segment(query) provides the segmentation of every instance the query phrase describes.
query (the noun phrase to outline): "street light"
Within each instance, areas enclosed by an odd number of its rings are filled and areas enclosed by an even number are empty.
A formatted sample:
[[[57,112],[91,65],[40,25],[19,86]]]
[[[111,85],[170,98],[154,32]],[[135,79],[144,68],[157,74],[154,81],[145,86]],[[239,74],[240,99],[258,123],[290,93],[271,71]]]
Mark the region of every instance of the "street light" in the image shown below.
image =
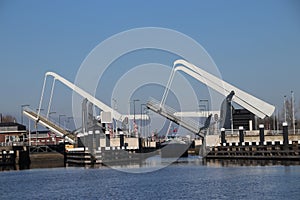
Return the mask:
[[[145,129],[145,133],[146,139],[148,137],[149,133],[148,128],[149,126],[147,125],[150,125],[150,121],[149,110],[146,106],[143,111],[144,114],[146,114],[145,117],[148,117],[146,119],[144,122],[145,127],[144,131]],[[146,121],[147,120],[148,123],[146,123]]]
[[[38,126],[35,127],[37,127],[36,130],[36,147],[38,144],[38,136],[39,138]],[[36,111],[37,112],[37,116],[39,116],[41,110],[42,111],[45,109],[41,108],[37,108]]]
[[[60,121],[61,117],[66,116],[67,115],[61,114],[59,116],[59,126],[61,126],[61,119]]]
[[[286,111],[287,113],[286,104],[286,94],[284,97],[284,122],[287,122],[287,116]]]
[[[136,126],[135,117],[135,102],[137,101],[141,101],[139,99],[135,99],[133,100],[134,110],[134,121],[133,119],[134,123],[134,133],[135,131],[135,124]]]
[[[37,107],[36,112],[41,111],[45,110],[42,108],[38,109],[40,108],[38,108]]]
[[[118,134],[118,129],[117,131],[118,127],[117,120],[115,120],[113,119],[112,123],[113,129],[113,133],[115,129],[115,133]],[[114,113],[117,109],[117,101],[114,97],[112,100],[113,100],[113,111],[112,109],[113,113],[112,113],[114,117]],[[115,124],[116,127],[114,127],[114,122]]]
[[[31,105],[25,104],[23,105],[21,105],[21,124],[23,124],[23,113],[24,107],[27,107]]]
[[[141,119],[140,124],[141,135],[143,136],[142,125],[143,127],[143,106],[146,106],[146,104],[141,104],[141,117],[140,121]]]
[[[70,122],[70,119],[73,119],[73,117],[67,117],[68,126]],[[68,128],[67,126],[66,128]],[[71,130],[70,128],[69,130]]]
[[[48,117],[50,119],[51,114],[56,114],[56,112],[54,110],[53,112],[49,112]]]
[[[292,99],[291,105],[292,103],[292,117],[293,131],[295,135],[295,110],[294,105],[295,107],[294,103],[295,105],[294,93],[295,92],[291,91],[292,98],[291,101]]]

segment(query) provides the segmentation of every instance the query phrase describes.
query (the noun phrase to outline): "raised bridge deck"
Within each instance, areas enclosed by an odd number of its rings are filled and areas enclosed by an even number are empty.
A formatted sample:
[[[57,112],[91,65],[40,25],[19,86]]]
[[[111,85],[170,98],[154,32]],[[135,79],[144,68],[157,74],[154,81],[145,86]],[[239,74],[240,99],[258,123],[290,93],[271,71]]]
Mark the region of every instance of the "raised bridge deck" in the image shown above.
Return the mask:
[[[190,131],[195,134],[197,134],[201,137],[204,138],[204,134],[199,132],[200,128],[200,127],[199,123],[195,121],[190,119],[177,116],[174,115],[177,111],[174,109],[170,107],[165,105],[162,107],[160,106],[160,102],[154,99],[150,99],[147,103],[146,107],[175,123]]]
[[[38,114],[32,110],[26,109],[27,110],[23,110],[23,114],[32,119],[38,123],[52,131],[56,134],[60,136],[60,137],[64,137],[66,140],[72,144],[75,144],[75,136],[73,135],[68,131],[51,121],[44,116],[40,115],[38,117]]]

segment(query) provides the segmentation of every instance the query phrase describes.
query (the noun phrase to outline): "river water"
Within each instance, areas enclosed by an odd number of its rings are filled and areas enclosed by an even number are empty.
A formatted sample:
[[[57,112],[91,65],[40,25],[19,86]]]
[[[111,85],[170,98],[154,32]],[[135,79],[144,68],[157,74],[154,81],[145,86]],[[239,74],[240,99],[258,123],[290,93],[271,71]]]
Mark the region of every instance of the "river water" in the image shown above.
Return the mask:
[[[279,163],[269,165],[265,163],[262,164],[252,163],[246,165],[214,162],[204,162],[200,159],[195,157],[184,160],[180,160],[166,167],[160,167],[142,164],[126,166],[85,168],[80,167],[34,169],[15,171],[5,171],[0,173],[0,199],[98,199],[257,199],[300,199],[300,166],[291,164],[287,165],[283,165]]]

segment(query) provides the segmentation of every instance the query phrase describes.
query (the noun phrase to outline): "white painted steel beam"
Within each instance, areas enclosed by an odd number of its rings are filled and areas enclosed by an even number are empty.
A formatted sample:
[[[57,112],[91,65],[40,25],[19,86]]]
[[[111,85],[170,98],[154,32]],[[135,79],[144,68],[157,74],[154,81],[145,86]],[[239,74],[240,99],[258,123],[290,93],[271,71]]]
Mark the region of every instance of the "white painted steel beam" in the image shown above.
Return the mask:
[[[53,72],[48,72],[47,71],[46,76],[51,76],[55,79],[59,81],[77,93],[88,100],[90,102],[102,110],[106,112],[111,112],[112,115],[114,119],[121,121],[123,121],[125,117],[118,112],[114,110],[109,106],[97,99],[93,96],[77,86],[64,78],[61,76]]]
[[[220,114],[220,111],[188,111],[184,112],[176,112],[175,111],[174,116],[183,117],[206,117],[210,115],[208,114],[212,114],[213,116],[216,114],[217,114],[219,118]]]
[[[274,106],[255,97],[245,92],[230,84],[211,74],[188,62],[182,59],[174,61],[174,69],[173,67],[174,72],[178,71],[182,71],[189,75],[220,93],[224,95],[224,96],[228,95],[232,91],[236,92],[232,100],[236,103],[248,110],[257,116],[261,118],[265,118],[267,116],[271,116],[275,110]]]

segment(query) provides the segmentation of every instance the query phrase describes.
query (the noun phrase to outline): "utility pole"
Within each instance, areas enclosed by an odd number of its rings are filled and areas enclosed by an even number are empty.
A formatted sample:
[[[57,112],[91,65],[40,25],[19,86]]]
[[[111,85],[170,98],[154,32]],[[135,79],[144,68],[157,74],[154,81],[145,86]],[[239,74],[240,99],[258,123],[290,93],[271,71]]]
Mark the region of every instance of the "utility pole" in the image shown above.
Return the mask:
[[[286,94],[284,97],[284,122],[287,122],[287,116],[286,111],[287,113],[286,104]]]
[[[59,125],[61,128],[61,119],[60,121],[61,117],[66,116],[67,115],[61,114],[59,116]]]
[[[23,113],[24,107],[28,107],[30,105],[26,104],[23,104],[25,105],[21,105],[21,123],[23,126]]]
[[[292,103],[291,101],[292,107],[292,121],[294,136],[295,134],[295,110],[294,105],[295,101],[294,97],[294,93],[295,92],[291,91],[292,99]]]
[[[133,122],[134,120],[134,133],[136,131],[136,127],[135,114],[135,102],[138,101],[139,101],[139,99],[135,99],[133,100],[134,112],[134,117],[133,115],[134,119]]]

